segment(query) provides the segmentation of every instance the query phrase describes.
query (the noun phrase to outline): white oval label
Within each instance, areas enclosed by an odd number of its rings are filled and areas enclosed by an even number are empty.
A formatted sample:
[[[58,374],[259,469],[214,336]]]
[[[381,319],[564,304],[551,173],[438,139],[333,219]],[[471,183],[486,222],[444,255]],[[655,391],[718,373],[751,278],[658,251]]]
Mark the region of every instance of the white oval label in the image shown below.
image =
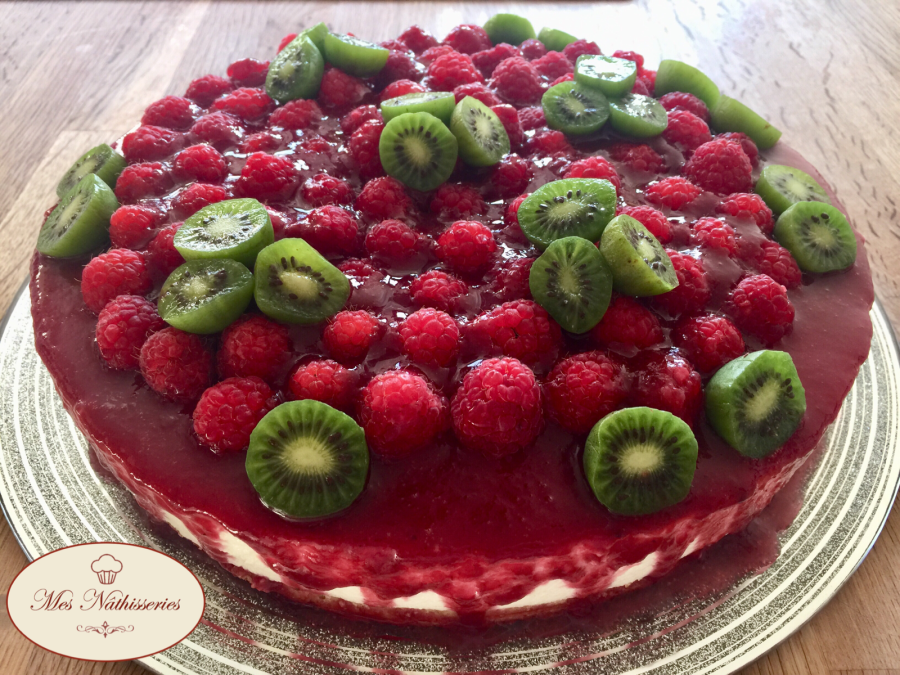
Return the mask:
[[[173,558],[148,548],[123,543],[92,543],[72,546],[54,551],[35,560],[21,571],[10,586],[7,597],[7,610],[14,625],[25,637],[44,649],[72,658],[95,661],[113,661],[137,659],[168,649],[187,637],[201,620],[205,607],[205,598],[201,584],[193,573]]]

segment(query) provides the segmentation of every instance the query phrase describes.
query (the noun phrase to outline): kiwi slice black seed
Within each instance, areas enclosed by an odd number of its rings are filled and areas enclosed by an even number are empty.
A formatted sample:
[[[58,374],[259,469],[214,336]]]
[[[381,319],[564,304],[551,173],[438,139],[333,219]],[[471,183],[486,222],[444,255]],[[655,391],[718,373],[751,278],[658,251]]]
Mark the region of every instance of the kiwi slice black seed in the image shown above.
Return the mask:
[[[768,165],[762,171],[754,189],[763,199],[776,216],[780,214],[796,203],[806,201],[813,201],[831,204],[830,198],[822,186],[808,174],[799,169],[782,165]]]
[[[390,53],[388,49],[381,47],[376,44],[348,35],[329,33],[324,38],[324,56],[327,61],[344,72],[360,77],[370,77],[380,72],[387,62]]]
[[[44,223],[38,237],[37,250],[46,255],[56,257],[71,257],[84,254],[96,248],[107,241],[111,215],[120,206],[111,188],[96,175],[91,173],[86,175],[71,189],[66,193]]]
[[[541,250],[546,249],[555,240],[571,236],[578,236],[593,242],[599,242],[604,229],[615,214],[616,190],[609,181],[601,179],[586,179],[573,178],[553,181],[542,186],[525,199],[519,207],[518,218],[521,230],[530,241]]]
[[[380,106],[383,118],[386,122],[404,113],[426,112],[440,119],[444,124],[449,125],[451,116],[456,105],[455,97],[452,92],[415,92],[383,101]]]
[[[264,505],[286,518],[309,519],[331,515],[349,507],[363,491],[369,470],[369,452],[362,428],[349,416],[319,401],[308,399],[283,403],[272,410],[257,424],[250,437],[245,466],[250,481]]]
[[[433,190],[446,181],[455,168],[458,152],[457,140],[444,123],[428,112],[402,114],[390,120],[383,129],[379,143],[379,154],[382,166],[387,173],[411,188],[423,191]]]
[[[679,283],[670,258],[660,243],[646,227],[634,218],[623,214],[612,219],[603,232],[599,247],[602,254],[612,270],[614,289],[621,293],[636,296],[647,296],[658,295],[673,290]]]
[[[857,241],[852,229],[843,214],[836,208],[829,204],[818,202],[798,202],[790,207],[779,216],[774,229],[774,238],[791,253],[800,268],[807,272],[824,273],[846,269],[854,263],[857,251]]]
[[[662,133],[667,127],[668,121],[667,112],[663,106],[653,97],[630,93],[618,99],[613,99],[609,101],[610,113],[610,124],[615,131],[625,135],[641,138],[656,136]]]
[[[158,307],[161,318],[172,326],[186,332],[201,334],[208,334],[220,332],[233,322],[245,311],[253,296],[253,275],[243,264],[229,259],[201,259],[188,261],[174,270],[167,279],[160,292]]]
[[[550,51],[562,52],[567,45],[577,41],[578,38],[561,30],[544,27],[538,34],[538,40],[543,43],[546,48]]]
[[[450,129],[458,141],[459,155],[467,164],[474,166],[487,166],[495,164],[510,151],[510,142],[504,126],[495,113],[487,106],[473,97],[466,96],[456,106],[451,116]]]
[[[311,27],[303,30],[299,35],[302,36],[307,36],[315,45],[319,49],[320,53],[324,51],[324,42],[325,38],[330,32],[327,26],[323,21]]]
[[[500,13],[493,16],[482,26],[494,45],[505,43],[512,45],[519,45],[526,40],[536,38],[536,33],[529,20],[519,15],[508,13]]]
[[[717,102],[721,94],[716,84],[705,74],[691,65],[675,60],[662,60],[659,65],[655,82],[654,95],[658,97],[671,92],[684,92],[693,94],[702,100],[711,109]]]
[[[698,444],[689,426],[681,419],[668,412],[645,407],[623,409],[612,413],[600,420],[590,432],[585,445],[584,460],[585,475],[597,499],[612,512],[624,515],[644,515],[654,513],[682,501],[689,493],[697,464]]]
[[[114,188],[117,180],[127,163],[124,157],[115,151],[108,144],[101,144],[87,152],[72,165],[63,176],[57,187],[57,197],[62,198],[81,181],[83,177],[89,174],[95,174],[111,188]]]
[[[706,413],[711,426],[725,441],[743,455],[754,458],[765,457],[781,447],[798,428],[806,410],[805,391],[790,355],[782,351],[764,350],[744,355],[731,361],[716,372],[705,388]]]
[[[315,98],[318,93],[324,71],[324,58],[309,34],[301,33],[280,52],[276,56],[270,64],[265,83],[266,92],[272,98],[281,103],[298,99]]]
[[[551,243],[538,259],[532,265],[529,277],[529,286],[534,299],[567,331],[578,334],[587,332],[601,320],[610,302],[613,283],[613,275],[603,256],[594,244],[580,237],[573,237],[559,239]]]
[[[637,64],[631,60],[601,55],[585,54],[577,57],[574,75],[576,81],[586,86],[600,90],[604,94],[612,98],[620,97],[631,91],[635,83],[637,75]]]
[[[609,117],[609,103],[602,92],[573,81],[566,81],[549,88],[542,96],[542,108],[549,127],[571,135],[582,135],[594,133],[600,129]]]
[[[208,205],[187,219],[175,234],[174,245],[186,260],[204,258],[231,258],[251,268],[259,251],[274,241],[274,230],[265,207],[254,198],[228,200]]]
[[[259,309],[269,317],[281,322],[295,324],[311,324],[320,323],[343,308],[350,294],[350,283],[344,275],[302,239],[288,238],[270,245],[261,251],[256,259],[254,296]]]
[[[769,149],[780,139],[782,132],[744,104],[725,95],[721,95],[715,105],[710,107],[710,116],[711,126],[718,131],[742,132],[751,138],[760,149]]]

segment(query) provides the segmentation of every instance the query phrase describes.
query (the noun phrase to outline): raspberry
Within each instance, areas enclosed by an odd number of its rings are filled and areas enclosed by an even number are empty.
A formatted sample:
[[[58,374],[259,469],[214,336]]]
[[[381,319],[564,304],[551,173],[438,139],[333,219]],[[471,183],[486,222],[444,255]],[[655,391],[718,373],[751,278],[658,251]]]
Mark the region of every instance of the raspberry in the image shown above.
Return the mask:
[[[479,193],[470,186],[456,184],[444,183],[437,189],[430,204],[430,211],[443,218],[458,219],[487,213],[487,205]]]
[[[547,48],[539,40],[531,38],[526,40],[521,43],[520,48],[524,57],[530,61],[533,61],[542,57],[547,54]]]
[[[340,123],[342,131],[346,134],[351,134],[364,123],[371,120],[382,122],[382,118],[379,108],[373,105],[364,105],[353,109],[342,118]]]
[[[358,280],[364,280],[378,272],[368,259],[354,258],[348,258],[338,265],[338,268],[345,276],[352,277]]]
[[[636,79],[631,91],[631,93],[646,96],[652,96],[652,91],[644,80],[639,77]]]
[[[744,332],[756,337],[770,348],[791,331],[794,317],[794,308],[788,297],[786,288],[765,274],[746,277],[739,282],[729,297],[728,309],[738,327]]]
[[[227,191],[222,186],[200,183],[193,183],[180,192],[172,201],[172,208],[178,217],[186,219],[201,209],[211,204],[226,200],[228,196]]]
[[[532,444],[539,434],[543,426],[541,392],[533,372],[526,365],[514,358],[486,359],[466,375],[451,404],[452,422],[455,434],[462,444],[472,449],[478,450],[490,457],[500,457],[514,453]]]
[[[481,223],[476,221],[456,221],[439,238],[437,244],[437,255],[442,261],[455,270],[465,274],[476,273],[487,265],[492,258],[497,248],[492,231]]]
[[[525,257],[504,262],[498,268],[491,285],[492,290],[505,302],[523,299],[528,300],[532,299],[529,283],[530,270],[536,258]]]
[[[473,54],[481,51],[490,49],[492,45],[490,38],[482,27],[475,25],[460,25],[453,28],[443,41],[443,44],[448,45],[461,54]]]
[[[531,193],[526,193],[519,196],[509,204],[504,215],[504,221],[507,228],[514,230],[519,229],[519,223],[517,214],[519,208],[524,201]]]
[[[570,81],[574,81],[574,73],[567,73],[550,82],[550,87],[551,87],[561,83]]]
[[[212,367],[212,357],[200,336],[183,332],[172,327],[167,327],[149,336],[142,346],[140,354],[140,370],[150,388],[165,397],[178,401],[195,401],[211,383]]]
[[[705,143],[710,141],[712,137],[707,124],[699,117],[691,112],[680,109],[675,109],[667,112],[668,125],[662,135],[667,142],[676,147],[686,156]]]
[[[476,337],[485,337],[506,356],[511,356],[529,364],[533,364],[554,357],[561,340],[561,330],[541,306],[530,300],[517,300],[504,303],[481,315],[470,325]]]
[[[761,231],[767,235],[771,235],[774,225],[772,212],[759,195],[752,193],[739,193],[730,195],[715,208],[717,213],[726,214],[736,218],[755,221]]]
[[[269,61],[263,62],[250,58],[245,58],[229,65],[226,72],[227,75],[237,87],[257,87],[262,86],[265,82],[269,66]]]
[[[380,42],[379,45],[381,47],[387,49],[391,51],[399,51],[404,53],[408,53],[411,51],[407,45],[398,39],[390,39]]]
[[[279,53],[293,41],[299,35],[295,33],[291,33],[282,38],[276,51]]]
[[[182,134],[165,128],[152,126],[141,126],[136,130],[126,135],[122,142],[122,151],[129,163],[159,160],[167,158],[182,147],[184,143]]]
[[[700,262],[689,255],[667,250],[677,276],[679,284],[671,291],[654,297],[653,302],[659,307],[672,316],[695,313],[704,308],[711,296],[711,292],[706,272]]]
[[[195,107],[190,99],[176,96],[167,96],[149,105],[141,119],[141,125],[160,127],[176,130],[186,130],[192,125],[195,115]]]
[[[526,189],[533,175],[533,168],[531,162],[523,159],[516,154],[509,154],[494,166],[491,172],[487,188],[491,198],[507,199],[519,194]]]
[[[144,256],[138,252],[127,249],[113,249],[92,259],[85,267],[82,273],[81,288],[85,303],[93,312],[98,313],[112,300],[120,295],[144,295],[152,289],[152,283]]]
[[[682,92],[670,92],[659,98],[659,102],[667,111],[676,110],[681,110],[690,112],[708,124],[710,120],[710,116],[708,108],[705,103],[693,94]]]
[[[330,153],[332,149],[331,144],[323,137],[317,134],[309,134],[303,138],[299,146],[301,158],[305,152],[310,155],[326,155]]]
[[[264,205],[273,227],[275,240],[279,240],[285,238],[287,229],[289,225],[289,219],[287,215],[266,205]]]
[[[464,84],[456,87],[453,91],[457,104],[464,98],[468,96],[475,98],[487,106],[491,107],[502,104],[501,102],[492,91],[489,90],[484,84],[476,82],[477,83]]]
[[[281,134],[277,132],[264,131],[255,133],[247,137],[239,144],[238,148],[241,153],[250,154],[256,152],[262,152],[273,153],[281,148],[284,138]]]
[[[315,101],[302,99],[287,102],[284,106],[277,109],[271,114],[268,121],[269,125],[291,130],[306,129],[323,120],[323,112]]]
[[[120,295],[106,305],[100,313],[96,330],[96,338],[100,353],[109,366],[116,369],[133,369],[138,367],[141,347],[149,335],[164,328],[166,324],[159,316],[155,305],[142,297],[133,295]]]
[[[324,73],[320,87],[319,96],[319,102],[327,108],[343,108],[358,105],[370,91],[363,81],[336,68],[331,68]]]
[[[216,101],[211,108],[215,110],[225,112],[245,121],[253,121],[258,120],[270,112],[276,104],[262,89],[244,88],[237,89]]]
[[[385,65],[376,77],[379,84],[388,84],[400,81],[407,82],[420,80],[424,74],[424,67],[415,60],[406,48],[402,50],[392,48],[389,52],[389,56]]]
[[[554,130],[535,133],[526,143],[526,150],[532,153],[544,154],[547,155],[557,153],[567,154],[573,151],[572,147],[569,143],[564,133]]]
[[[448,54],[459,54],[453,48],[447,45],[436,45],[424,51],[419,58],[420,62],[428,66],[441,56]]]
[[[294,371],[288,383],[290,395],[293,400],[303,400],[310,399],[319,401],[340,410],[346,410],[350,408],[356,391],[357,381],[357,375],[334,361],[326,359],[322,359],[303,364]]]
[[[560,361],[547,376],[545,387],[549,417],[565,428],[576,433],[587,433],[601,418],[619,408],[627,396],[625,371],[622,365],[599,350],[578,355]]]
[[[157,233],[148,246],[146,257],[148,264],[157,276],[164,278],[186,261],[174,246],[174,235],[183,223],[179,222],[167,226]]]
[[[268,385],[260,379],[255,377],[242,378],[234,377],[222,381],[205,390],[195,408],[193,414],[193,426],[198,437],[216,453],[229,452],[236,452],[246,449],[249,444],[251,433],[259,422],[276,404],[272,391]]]
[[[591,338],[600,346],[620,345],[641,350],[649,348],[662,342],[665,337],[656,316],[637,301],[627,296],[615,296],[599,323],[590,330]]]
[[[687,357],[701,373],[711,373],[744,353],[745,349],[743,338],[735,325],[728,318],[709,314],[682,319],[673,332],[673,342]]]
[[[639,71],[643,68],[644,62],[644,58],[641,54],[631,51],[616,50],[612,56],[615,58],[621,58],[635,62]]]
[[[359,249],[359,222],[353,214],[338,206],[327,205],[313,209],[307,216],[306,220],[299,223],[300,236],[321,253],[328,254],[351,255]]]
[[[427,67],[427,72],[432,88],[437,91],[452,91],[460,85],[477,82],[483,82],[484,79],[473,63],[471,58],[466,55],[453,52],[438,57]]]
[[[700,196],[702,190],[684,178],[673,176],[651,184],[646,188],[645,193],[647,200],[656,205],[661,206],[677,211],[682,209]]]
[[[368,231],[365,238],[365,245],[367,252],[372,256],[390,262],[404,262],[414,255],[421,249],[422,239],[416,231],[401,221],[393,219],[388,219],[371,227]]]
[[[418,25],[413,25],[405,31],[399,36],[399,40],[415,53],[420,54],[430,48],[438,45],[437,40],[429,33]]]
[[[135,205],[131,206],[122,206],[113,213],[110,219],[110,226],[109,230],[110,238],[114,248],[138,249],[144,246],[154,234],[154,230],[163,218],[162,214],[154,208],[142,205]]]
[[[215,183],[223,180],[227,173],[226,163],[221,154],[214,148],[208,145],[195,145],[182,150],[175,158],[173,164],[173,172],[180,179],[188,182],[193,181],[200,181],[208,183]]]
[[[419,364],[447,367],[455,360],[459,349],[460,330],[455,321],[448,313],[432,308],[424,308],[416,311],[400,324],[399,329],[403,352],[413,361]]]
[[[657,71],[640,68],[638,71],[637,81],[643,82],[646,87],[648,96],[653,96],[655,89],[655,84],[657,75]]]
[[[546,120],[542,108],[539,106],[535,107],[529,107],[518,109],[518,117],[523,130],[527,131],[537,129],[546,126]]]
[[[458,311],[461,298],[467,294],[469,289],[465,282],[445,272],[437,270],[431,270],[415,278],[410,285],[409,290],[411,299],[419,306],[432,307],[451,313]]]
[[[500,43],[494,47],[472,54],[472,60],[474,64],[485,78],[490,78],[497,65],[507,58],[518,57],[522,56],[521,50],[514,46],[504,43]]]
[[[412,93],[421,93],[426,91],[425,87],[415,81],[407,79],[400,79],[389,84],[383,89],[379,96],[379,100],[383,101]],[[381,120],[380,113],[377,119]]]
[[[634,405],[649,407],[670,412],[683,420],[692,428],[703,403],[703,392],[700,374],[692,367],[690,363],[675,351],[665,353],[648,353],[640,360],[641,366],[633,371],[632,398]]]
[[[701,188],[719,194],[744,193],[749,191],[753,188],[752,167],[749,159],[741,147],[739,143],[726,139],[715,139],[698,147],[683,168],[684,175]]]
[[[200,106],[205,108],[210,106],[217,98],[233,89],[231,82],[227,79],[214,75],[206,75],[191,82],[186,92],[185,96]]]
[[[534,104],[540,100],[544,90],[540,75],[532,63],[520,57],[513,57],[503,61],[494,69],[490,84],[506,101],[520,105]]]
[[[201,140],[211,144],[224,146],[238,144],[244,136],[244,129],[240,121],[234,116],[224,112],[213,112],[199,118],[191,128],[191,134]]]
[[[373,220],[380,220],[403,217],[412,210],[412,201],[406,193],[402,184],[392,177],[379,177],[369,181],[363,188],[355,203],[355,208]]]
[[[737,251],[734,228],[718,219],[710,217],[705,217],[697,220],[691,225],[691,243],[709,249],[719,249],[732,257]]]
[[[320,173],[306,180],[302,186],[301,191],[303,199],[313,207],[329,205],[346,204],[351,204],[353,200],[353,191],[347,182],[324,173]]]
[[[396,370],[382,373],[371,380],[363,391],[359,408],[359,421],[364,430],[367,443],[374,453],[385,459],[398,459],[427,446],[448,426],[448,405],[446,399],[421,376],[407,371]]]
[[[253,153],[247,159],[236,185],[236,192],[246,196],[262,200],[285,201],[293,195],[297,188],[298,178],[297,171],[290,159],[261,153]]]
[[[380,121],[371,121],[363,124],[351,135],[348,147],[351,156],[359,168],[360,176],[364,178],[376,177],[385,174],[381,163],[379,149],[379,141],[385,124]]]
[[[549,80],[553,81],[559,78],[573,73],[574,69],[573,63],[561,52],[551,51],[532,62],[532,64],[538,73]]]
[[[248,315],[227,327],[222,334],[217,358],[219,374],[223,377],[246,377],[255,376],[272,383],[277,379],[288,358],[292,348],[292,344],[287,327],[270,320],[260,315]]]
[[[563,178],[587,178],[604,179],[612,183],[618,193],[621,189],[621,181],[619,175],[609,161],[602,157],[598,156],[592,156],[572,163],[564,174]]]
[[[775,242],[768,240],[763,240],[759,250],[753,262],[755,269],[762,274],[767,275],[780,284],[789,289],[800,286],[802,279],[802,274],[796,262],[790,252]]]
[[[758,149],[754,141],[745,134],[740,132],[728,132],[716,135],[715,139],[725,139],[738,142],[741,146],[754,168],[758,166]]]
[[[648,145],[642,144],[617,143],[609,148],[610,155],[614,161],[622,162],[635,171],[654,173],[662,173],[666,171],[665,159]]]
[[[656,237],[659,242],[663,244],[669,243],[673,237],[669,221],[663,213],[649,206],[630,206],[619,209],[617,215],[627,215],[637,220],[646,227],[648,231]]]
[[[579,56],[586,54],[600,55],[602,53],[598,45],[594,42],[581,39],[571,43],[566,46],[563,51],[564,55],[568,58],[570,62],[574,64]]]
[[[525,139],[524,131],[521,125],[517,111],[513,106],[506,104],[496,105],[491,107],[492,111],[497,115],[503,125],[509,139],[511,148],[513,152],[519,149]]]
[[[382,332],[382,327],[377,318],[368,312],[363,310],[352,311],[346,310],[338,313],[330,319],[323,332],[323,340],[326,348],[337,361],[349,366],[359,363],[367,354],[371,346]]]

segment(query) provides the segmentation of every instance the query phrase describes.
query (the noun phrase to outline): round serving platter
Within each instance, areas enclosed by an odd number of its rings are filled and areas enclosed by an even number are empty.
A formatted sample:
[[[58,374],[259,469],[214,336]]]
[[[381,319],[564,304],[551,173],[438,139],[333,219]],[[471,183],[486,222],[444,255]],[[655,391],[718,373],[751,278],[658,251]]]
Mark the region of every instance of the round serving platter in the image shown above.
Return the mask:
[[[299,612],[285,600],[252,589],[164,527],[150,523],[125,489],[96,472],[87,443],[63,408],[49,376],[35,350],[28,290],[23,287],[6,317],[0,337],[0,506],[29,560],[67,545],[97,541],[127,542],[159,549],[189,566],[204,585],[207,603],[203,621],[187,639],[166,651],[141,660],[152,672],[172,674],[344,673],[349,670],[415,674],[541,672],[615,675],[629,673],[672,674],[733,673],[779,644],[823,607],[859,566],[880,533],[896,495],[900,474],[900,351],[885,313],[878,303],[871,313],[874,329],[871,352],[824,441],[817,463],[802,486],[803,504],[792,524],[779,535],[780,554],[764,572],[740,577],[701,597],[690,597],[648,614],[645,610],[590,631],[582,620],[577,631],[535,630],[526,623],[511,625],[487,646],[463,639],[451,645],[434,631],[397,631],[393,627],[342,619],[312,609]]]

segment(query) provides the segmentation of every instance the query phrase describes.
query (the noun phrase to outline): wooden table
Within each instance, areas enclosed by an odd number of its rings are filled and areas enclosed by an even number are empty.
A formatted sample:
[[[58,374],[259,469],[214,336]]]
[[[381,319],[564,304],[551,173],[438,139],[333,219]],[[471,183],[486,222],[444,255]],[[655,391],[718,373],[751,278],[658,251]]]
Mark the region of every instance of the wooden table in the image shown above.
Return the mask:
[[[460,22],[481,23],[498,10],[526,13],[536,26],[551,25],[594,39],[606,50],[629,49],[642,53],[651,65],[668,56],[700,65],[724,90],[768,117],[792,144],[829,178],[868,242],[877,291],[896,327],[900,326],[900,220],[898,216],[900,173],[900,3],[875,0],[673,0],[628,2],[588,3],[470,4],[425,2],[233,3],[184,2],[0,3],[0,235],[7,251],[0,259],[0,313],[4,312],[23,280],[43,211],[54,203],[54,185],[63,171],[88,147],[117,137],[136,123],[146,105],[166,94],[181,94],[191,79],[207,72],[223,74],[227,63],[245,56],[269,59],[282,36],[319,21],[375,40],[393,37],[414,22],[441,36]],[[745,675],[900,675],[900,514],[895,513],[868,559],[839,595],[810,623],[780,647],[744,671]],[[145,672],[137,663],[101,664],[69,660],[36,648],[15,630],[4,612],[0,618],[0,674],[116,674]],[[26,561],[4,520],[0,524],[0,589],[6,589]]]

